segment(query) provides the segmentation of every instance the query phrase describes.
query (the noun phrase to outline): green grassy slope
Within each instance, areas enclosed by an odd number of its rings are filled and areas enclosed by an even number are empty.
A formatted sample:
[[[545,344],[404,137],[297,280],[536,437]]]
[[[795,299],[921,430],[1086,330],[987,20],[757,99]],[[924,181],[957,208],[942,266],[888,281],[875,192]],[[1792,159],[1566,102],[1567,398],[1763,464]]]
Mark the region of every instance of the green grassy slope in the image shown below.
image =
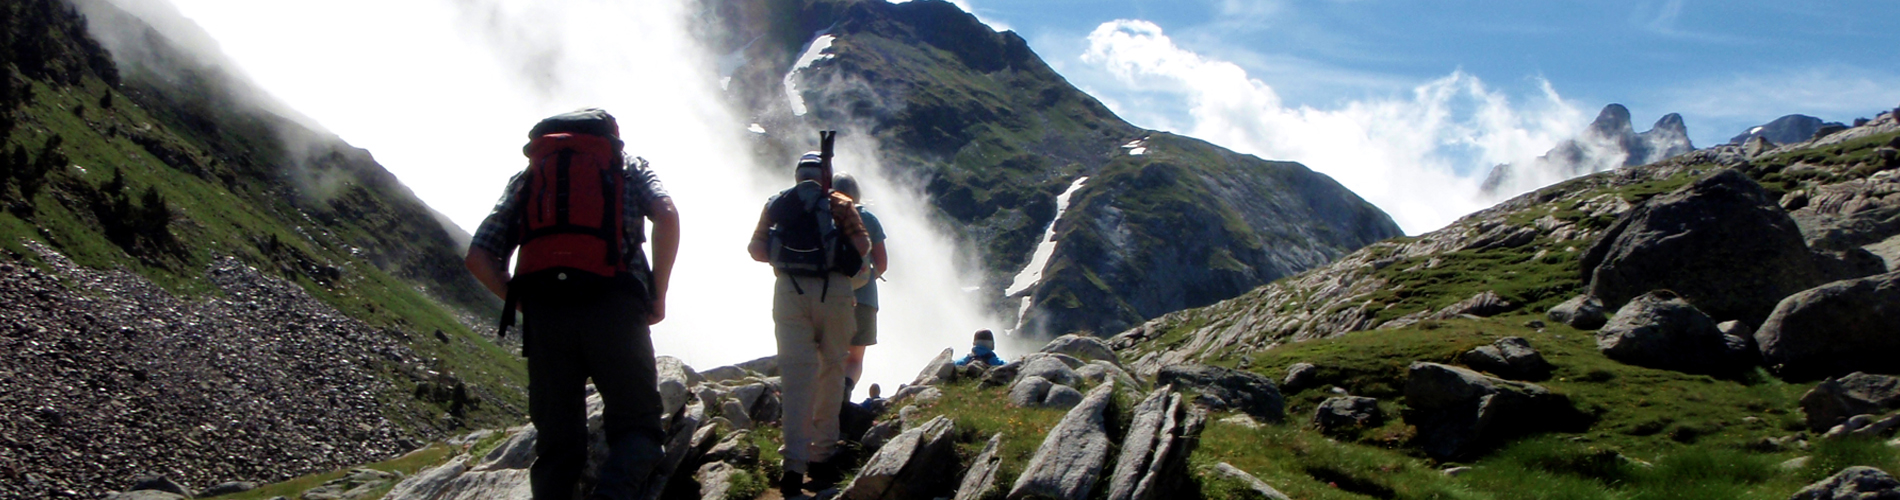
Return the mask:
[[[228,255],[299,284],[326,303],[402,338],[422,357],[440,359],[439,369],[456,374],[484,399],[461,424],[493,426],[518,420],[524,403],[525,368],[519,358],[467,328],[456,316],[495,310],[460,265],[459,250],[419,202],[362,152],[327,134],[306,129],[225,95],[233,81],[208,67],[183,68],[184,73],[166,74],[137,68],[121,73],[85,32],[85,23],[61,1],[35,0],[8,4],[4,75],[18,90],[1,110],[13,125],[4,135],[6,212],[0,215],[0,245],[13,258],[34,261],[38,256],[21,245],[23,238],[45,242],[82,265],[101,268],[124,266],[187,298],[219,293],[201,273],[214,257]],[[438,432],[457,424],[439,419],[447,405],[417,401],[409,392],[419,384],[394,367],[382,368],[400,392],[381,396],[394,422],[420,422]],[[320,196],[298,181],[302,171],[334,179],[334,189]],[[286,137],[305,137],[316,157],[299,158],[279,142]],[[460,341],[443,343],[432,337],[438,331]],[[30,172],[37,161],[52,164],[43,172]]]

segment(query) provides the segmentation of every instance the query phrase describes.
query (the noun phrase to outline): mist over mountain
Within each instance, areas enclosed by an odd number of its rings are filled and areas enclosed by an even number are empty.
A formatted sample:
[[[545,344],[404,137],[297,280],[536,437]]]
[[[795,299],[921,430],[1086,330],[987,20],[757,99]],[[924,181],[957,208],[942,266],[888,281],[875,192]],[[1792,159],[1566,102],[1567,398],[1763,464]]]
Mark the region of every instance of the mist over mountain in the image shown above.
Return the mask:
[[[767,162],[806,148],[813,129],[835,128],[876,141],[878,164],[893,176],[923,186],[942,223],[968,247],[972,270],[993,307],[1017,314],[1018,324],[1032,337],[1088,330],[1102,335],[1173,310],[1211,303],[1289,274],[1318,265],[1371,242],[1401,234],[1390,217],[1325,176],[1294,163],[1265,161],[1197,140],[1133,127],[1054,72],[1013,32],[996,32],[946,1],[733,0],[704,2],[707,25],[702,31],[716,52],[725,52],[725,85],[735,105],[757,121]],[[1056,244],[1042,269],[1024,269],[1052,223]],[[1084,178],[1059,220],[1055,198]],[[1038,274],[1040,279],[1012,288],[1013,276]]]
[[[1626,166],[1646,165],[1695,150],[1681,116],[1675,113],[1664,114],[1647,132],[1635,133],[1628,108],[1614,103],[1604,107],[1593,121],[1577,137],[1565,140],[1545,154],[1524,165],[1502,164],[1493,168],[1481,184],[1481,192],[1494,195],[1518,192],[1565,179]]]

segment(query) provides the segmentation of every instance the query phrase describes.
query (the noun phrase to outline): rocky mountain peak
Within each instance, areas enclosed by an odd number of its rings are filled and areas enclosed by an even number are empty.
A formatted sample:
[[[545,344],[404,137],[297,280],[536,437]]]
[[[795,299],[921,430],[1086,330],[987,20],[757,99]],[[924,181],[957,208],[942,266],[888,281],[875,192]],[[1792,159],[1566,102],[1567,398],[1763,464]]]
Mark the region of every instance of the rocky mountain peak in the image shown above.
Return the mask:
[[[1809,140],[1825,125],[1842,125],[1838,123],[1826,122],[1819,118],[1801,114],[1790,114],[1778,118],[1765,124],[1753,127],[1729,140],[1729,144],[1738,145],[1744,144],[1754,138],[1761,137],[1774,144],[1789,144]]]
[[[1630,112],[1624,105],[1613,103],[1604,107],[1589,126],[1586,133],[1592,133],[1598,137],[1605,138],[1616,138],[1628,135],[1634,134]]]

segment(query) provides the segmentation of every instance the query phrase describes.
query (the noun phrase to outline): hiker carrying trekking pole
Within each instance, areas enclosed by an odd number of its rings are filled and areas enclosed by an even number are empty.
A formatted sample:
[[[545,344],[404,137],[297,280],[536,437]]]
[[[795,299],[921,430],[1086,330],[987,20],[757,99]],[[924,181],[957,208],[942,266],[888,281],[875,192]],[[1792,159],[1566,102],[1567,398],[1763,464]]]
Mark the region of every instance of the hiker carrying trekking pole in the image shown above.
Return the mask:
[[[784,402],[783,418],[782,475],[775,481],[786,498],[799,495],[809,474],[812,491],[820,491],[843,479],[843,470],[834,462],[839,436],[839,413],[844,397],[844,365],[849,343],[856,330],[854,288],[868,278],[864,260],[872,244],[851,197],[832,190],[831,153],[835,132],[822,132],[820,152],[805,153],[795,165],[795,185],[768,199],[747,249],[754,260],[771,264],[776,276],[772,306]]]
[[[532,127],[525,151],[530,165],[510,181],[500,201],[474,234],[466,260],[467,268],[491,291],[506,300],[500,330],[505,337],[518,305],[523,315],[522,348],[528,359],[530,416],[537,431],[531,486],[535,500],[573,499],[587,455],[586,383],[590,377],[605,403],[603,420],[609,451],[590,499],[626,500],[645,493],[648,477],[662,456],[663,431],[654,352],[649,327],[665,319],[665,298],[679,242],[679,217],[670,197],[645,160],[625,154],[615,119],[603,110],[589,108],[550,117]],[[641,248],[648,219],[654,222],[651,269]],[[512,277],[504,266],[519,247]]]

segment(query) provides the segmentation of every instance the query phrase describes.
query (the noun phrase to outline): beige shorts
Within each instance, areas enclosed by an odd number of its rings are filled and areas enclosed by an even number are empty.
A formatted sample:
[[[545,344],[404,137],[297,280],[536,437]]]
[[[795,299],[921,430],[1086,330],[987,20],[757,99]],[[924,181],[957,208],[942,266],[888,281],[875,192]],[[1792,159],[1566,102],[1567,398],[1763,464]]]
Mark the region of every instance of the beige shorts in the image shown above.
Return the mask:
[[[855,315],[857,326],[856,332],[851,340],[850,345],[854,347],[873,345],[877,344],[877,323],[876,319],[878,308],[863,304],[858,304],[855,308]]]

